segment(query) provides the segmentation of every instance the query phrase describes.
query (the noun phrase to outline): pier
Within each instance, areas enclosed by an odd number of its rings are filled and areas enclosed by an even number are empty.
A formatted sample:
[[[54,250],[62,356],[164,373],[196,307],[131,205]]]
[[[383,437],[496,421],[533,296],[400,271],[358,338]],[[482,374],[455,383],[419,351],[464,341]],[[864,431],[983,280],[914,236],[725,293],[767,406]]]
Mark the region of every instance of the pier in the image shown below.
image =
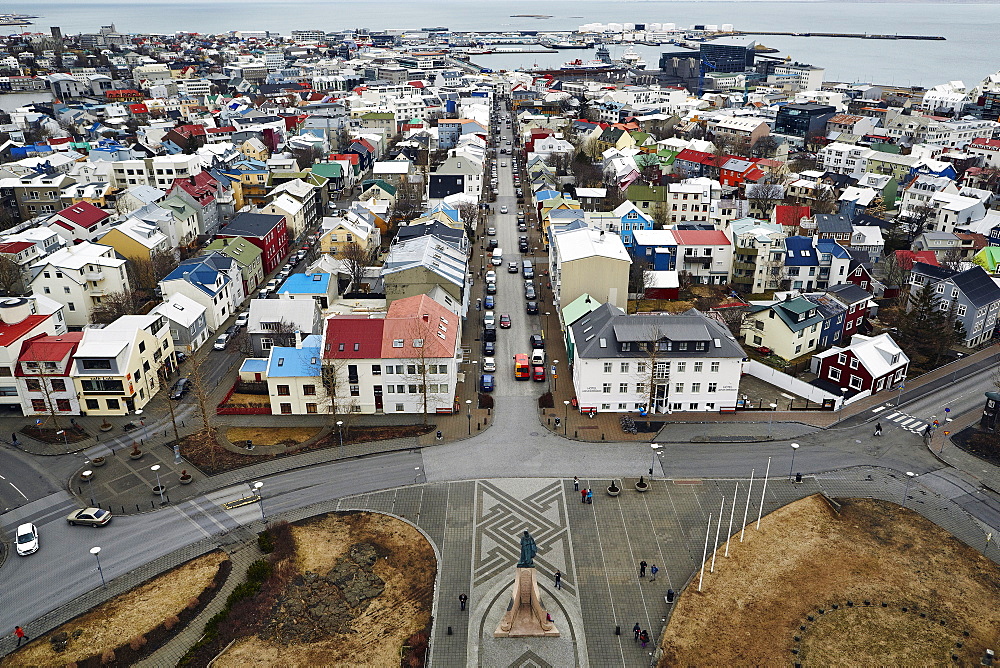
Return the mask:
[[[786,36],[809,37],[824,37],[893,40],[912,40],[945,41],[945,37],[941,36],[919,35],[909,35],[854,33],[804,32],[774,31],[741,31],[722,33],[716,33],[711,37],[736,36]]]

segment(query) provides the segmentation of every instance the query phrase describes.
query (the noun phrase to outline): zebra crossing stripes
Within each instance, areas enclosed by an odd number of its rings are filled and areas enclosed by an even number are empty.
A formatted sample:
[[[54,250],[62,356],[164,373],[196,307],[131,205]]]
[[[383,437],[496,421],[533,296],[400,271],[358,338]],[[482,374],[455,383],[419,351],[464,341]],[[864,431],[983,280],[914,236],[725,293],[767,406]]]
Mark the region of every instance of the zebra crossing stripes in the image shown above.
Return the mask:
[[[916,434],[922,434],[928,424],[926,421],[920,419],[902,412],[894,412],[884,417],[888,420],[894,423],[901,428]]]

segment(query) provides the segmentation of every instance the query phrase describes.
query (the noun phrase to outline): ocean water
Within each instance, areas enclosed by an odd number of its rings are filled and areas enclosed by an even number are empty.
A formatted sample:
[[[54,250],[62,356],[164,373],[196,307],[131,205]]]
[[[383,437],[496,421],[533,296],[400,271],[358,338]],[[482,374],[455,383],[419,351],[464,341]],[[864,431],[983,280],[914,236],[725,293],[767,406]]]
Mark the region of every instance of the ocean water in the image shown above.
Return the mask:
[[[531,0],[510,0],[503,2],[442,0],[433,2],[365,0],[347,1],[298,0],[269,2],[233,0],[141,0],[130,4],[111,0],[18,0],[3,7],[5,12],[38,15],[34,26],[7,28],[7,32],[47,31],[50,26],[59,26],[65,34],[96,32],[99,26],[113,22],[119,31],[166,33],[181,31],[216,33],[234,30],[268,30],[284,34],[296,29],[335,30],[362,27],[377,29],[445,26],[454,30],[570,30],[589,22],[674,23],[678,25],[733,23],[736,29],[940,35],[947,41],[872,40],[806,37],[760,37],[755,39],[796,60],[826,68],[826,80],[867,81],[886,84],[930,86],[952,80],[963,80],[970,86],[1000,68],[1000,52],[993,46],[1000,31],[1000,4],[975,4],[724,1],[658,1],[558,0],[542,3]],[[476,63],[496,69],[537,65],[556,66],[571,58],[591,58],[593,52],[575,51],[550,54],[494,54],[475,57]],[[661,47],[637,47],[651,70],[657,67]],[[513,18],[513,14],[548,14],[549,19]]]

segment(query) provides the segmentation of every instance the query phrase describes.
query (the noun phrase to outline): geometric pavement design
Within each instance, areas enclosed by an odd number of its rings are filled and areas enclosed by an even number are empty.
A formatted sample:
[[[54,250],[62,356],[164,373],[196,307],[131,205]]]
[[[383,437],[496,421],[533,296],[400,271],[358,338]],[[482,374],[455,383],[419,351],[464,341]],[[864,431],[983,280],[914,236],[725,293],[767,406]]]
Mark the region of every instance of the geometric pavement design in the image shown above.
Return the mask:
[[[528,650],[509,664],[509,668],[552,668],[551,664],[543,659],[533,652]]]

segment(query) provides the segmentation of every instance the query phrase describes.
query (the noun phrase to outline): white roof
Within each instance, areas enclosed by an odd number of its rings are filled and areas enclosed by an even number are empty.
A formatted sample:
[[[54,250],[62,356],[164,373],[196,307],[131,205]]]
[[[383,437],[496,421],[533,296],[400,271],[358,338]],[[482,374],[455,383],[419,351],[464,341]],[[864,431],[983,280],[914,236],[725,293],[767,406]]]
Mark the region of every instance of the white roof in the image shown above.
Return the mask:
[[[117,268],[125,264],[126,260],[114,257],[114,249],[109,246],[85,242],[72,246],[67,246],[36,262],[31,266],[40,268],[49,265],[61,268],[78,270],[89,264],[92,264]]]
[[[679,273],[674,270],[670,271],[644,271],[644,281],[647,288],[675,288],[679,287]]]
[[[850,345],[846,347],[835,347],[815,356],[821,358],[848,350],[854,353],[866,370],[875,378],[883,376],[909,362],[909,359],[892,338],[889,334],[885,333],[877,336],[871,337],[858,334],[852,337]],[[892,360],[893,355],[898,355],[897,361],[893,365]]]
[[[174,293],[165,298],[163,302],[152,309],[151,313],[162,315],[167,319],[180,324],[185,327],[190,327],[200,316],[206,312],[206,307],[181,293]]]
[[[864,226],[854,225],[852,232],[852,245],[867,246],[880,246],[884,245],[884,239],[881,228],[877,226]]]
[[[149,249],[155,249],[162,246],[166,247],[168,240],[165,234],[161,232],[157,226],[135,218],[131,217],[107,230],[109,232],[116,229],[130,238]],[[102,240],[107,233],[101,237]]]
[[[374,174],[396,174],[403,175],[408,174],[412,166],[409,161],[399,160],[383,161],[375,162],[372,169]]]
[[[578,198],[604,198],[607,194],[607,188],[576,188],[576,194]]]
[[[554,234],[554,242],[558,249],[558,256],[561,262],[565,262],[592,257],[602,257],[631,263],[631,259],[621,239],[618,235],[589,228],[582,228]]]

